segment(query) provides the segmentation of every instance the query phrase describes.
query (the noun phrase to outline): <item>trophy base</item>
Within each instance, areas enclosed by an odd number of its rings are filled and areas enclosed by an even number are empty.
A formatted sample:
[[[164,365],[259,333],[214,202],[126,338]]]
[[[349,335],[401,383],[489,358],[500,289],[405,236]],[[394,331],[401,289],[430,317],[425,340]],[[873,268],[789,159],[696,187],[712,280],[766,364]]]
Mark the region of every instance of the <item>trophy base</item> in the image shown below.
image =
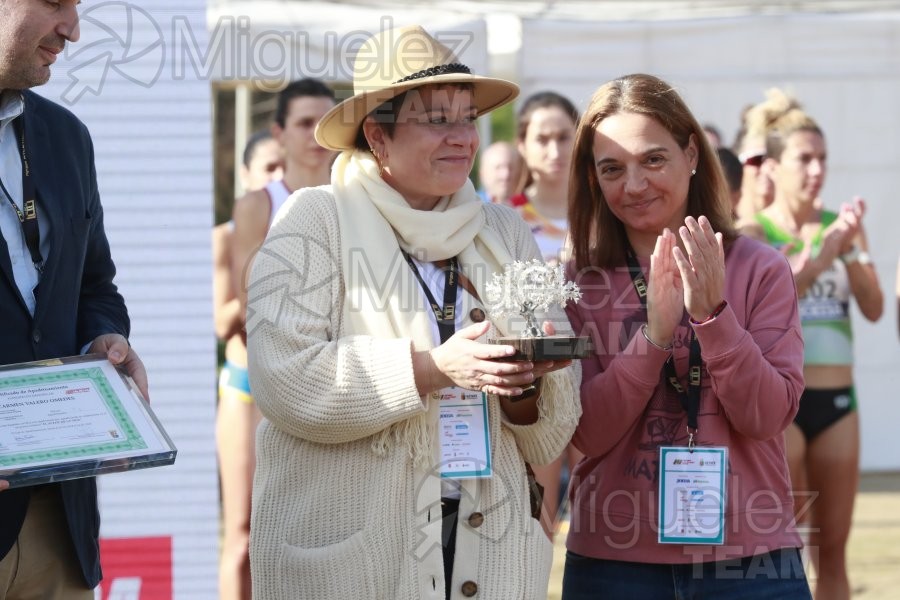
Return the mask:
[[[587,336],[553,336],[531,338],[511,337],[503,337],[489,340],[489,343],[512,346],[517,350],[514,355],[504,358],[501,360],[522,361],[551,361],[588,358],[593,352],[593,344],[591,338]]]

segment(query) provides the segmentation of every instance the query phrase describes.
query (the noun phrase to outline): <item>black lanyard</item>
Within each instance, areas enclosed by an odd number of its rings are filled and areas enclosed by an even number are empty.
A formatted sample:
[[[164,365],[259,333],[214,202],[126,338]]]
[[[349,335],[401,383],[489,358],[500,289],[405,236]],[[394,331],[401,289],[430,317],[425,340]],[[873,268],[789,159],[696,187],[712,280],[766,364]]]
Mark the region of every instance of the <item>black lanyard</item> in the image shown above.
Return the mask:
[[[443,309],[437,302],[428,286],[423,279],[415,263],[410,255],[401,249],[402,253],[418,281],[430,304],[438,326],[441,343],[445,343],[455,332],[455,312],[458,287],[458,262],[456,257],[451,257],[449,267],[445,269],[446,277],[444,289]]]
[[[12,196],[0,179],[0,188],[17,214],[32,261],[39,274],[43,269],[43,260],[40,253],[40,233],[36,208],[36,188],[31,172],[25,144],[24,116],[20,116],[13,121],[19,151],[21,156],[22,170],[23,210],[19,208]]]
[[[693,444],[693,437],[698,428],[698,416],[700,403],[702,360],[700,344],[692,329],[690,340],[688,391],[679,382],[675,368],[673,356],[670,355],[665,364],[666,378],[668,382],[677,393],[682,406],[686,412],[688,421],[689,445]],[[629,246],[626,250],[626,258],[630,275],[641,304],[645,311],[647,306],[647,283],[633,250]]]

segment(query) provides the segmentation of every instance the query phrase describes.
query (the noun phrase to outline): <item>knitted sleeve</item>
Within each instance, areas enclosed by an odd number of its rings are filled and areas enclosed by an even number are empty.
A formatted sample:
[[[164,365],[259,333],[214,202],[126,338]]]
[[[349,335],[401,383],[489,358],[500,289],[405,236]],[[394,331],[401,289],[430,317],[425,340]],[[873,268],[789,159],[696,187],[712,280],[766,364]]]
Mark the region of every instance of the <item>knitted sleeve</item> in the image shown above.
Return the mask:
[[[378,339],[363,335],[340,336],[343,304],[343,291],[338,224],[333,198],[326,188],[311,188],[294,195],[283,208],[253,262],[248,288],[247,333],[251,391],[261,411],[275,426],[292,435],[318,443],[343,443],[370,436],[397,422],[426,411],[414,383],[410,339]]]
[[[504,425],[510,429],[526,461],[535,464],[547,464],[557,458],[568,444],[581,416],[581,406],[578,392],[581,375],[580,361],[574,361],[570,367],[552,373],[543,378],[540,398],[538,402],[539,418],[535,423],[528,425],[516,425],[505,421]],[[485,205],[488,227],[494,228],[507,243],[515,259],[525,261],[541,258],[538,247],[527,225],[514,210],[498,205]],[[572,329],[562,307],[551,307],[550,312],[542,317],[553,324],[558,334],[572,334]]]

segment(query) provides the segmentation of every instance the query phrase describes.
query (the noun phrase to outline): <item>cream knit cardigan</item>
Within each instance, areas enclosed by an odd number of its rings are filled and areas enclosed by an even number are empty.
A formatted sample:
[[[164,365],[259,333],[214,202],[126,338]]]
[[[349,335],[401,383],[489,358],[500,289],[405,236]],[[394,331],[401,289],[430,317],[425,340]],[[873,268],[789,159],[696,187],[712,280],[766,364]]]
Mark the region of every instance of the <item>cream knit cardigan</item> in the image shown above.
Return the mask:
[[[393,444],[376,453],[373,442],[386,429],[407,419],[428,415],[437,418],[436,403],[419,396],[413,379],[411,340],[344,334],[345,280],[339,248],[353,241],[342,238],[331,186],[301,190],[283,207],[254,263],[248,294],[248,340],[251,387],[265,418],[258,431],[256,472],[253,489],[250,552],[255,600],[444,599],[441,542],[440,482],[436,447],[432,469],[418,468],[407,445]],[[579,418],[579,365],[546,376],[537,423],[519,427],[508,422],[494,399],[488,403],[494,474],[491,479],[463,481],[451,597],[462,598],[462,583],[474,582],[482,600],[545,599],[553,548],[530,513],[524,461],[545,465],[564,451]],[[513,258],[527,260],[540,254],[528,228],[512,209],[484,204],[485,224],[504,242]],[[548,315],[559,331],[571,331],[563,313],[558,311]],[[467,294],[466,316],[478,304]],[[483,514],[483,524],[468,521],[473,512]]]

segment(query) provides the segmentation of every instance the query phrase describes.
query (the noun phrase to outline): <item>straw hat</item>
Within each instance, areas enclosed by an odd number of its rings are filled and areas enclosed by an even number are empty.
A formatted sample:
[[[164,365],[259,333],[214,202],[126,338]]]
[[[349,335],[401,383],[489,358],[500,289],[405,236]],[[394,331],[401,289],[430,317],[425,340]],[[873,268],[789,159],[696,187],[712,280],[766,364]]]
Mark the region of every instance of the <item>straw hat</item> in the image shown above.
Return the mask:
[[[471,75],[467,66],[461,64],[451,50],[432,37],[420,25],[381,31],[362,44],[355,58],[353,79],[354,95],[337,105],[319,121],[314,136],[321,146],[334,150],[354,149],[358,130],[365,117],[383,103],[410,89],[429,84],[467,83],[473,86],[474,100],[479,116],[513,100],[520,93],[517,84],[500,79]]]

